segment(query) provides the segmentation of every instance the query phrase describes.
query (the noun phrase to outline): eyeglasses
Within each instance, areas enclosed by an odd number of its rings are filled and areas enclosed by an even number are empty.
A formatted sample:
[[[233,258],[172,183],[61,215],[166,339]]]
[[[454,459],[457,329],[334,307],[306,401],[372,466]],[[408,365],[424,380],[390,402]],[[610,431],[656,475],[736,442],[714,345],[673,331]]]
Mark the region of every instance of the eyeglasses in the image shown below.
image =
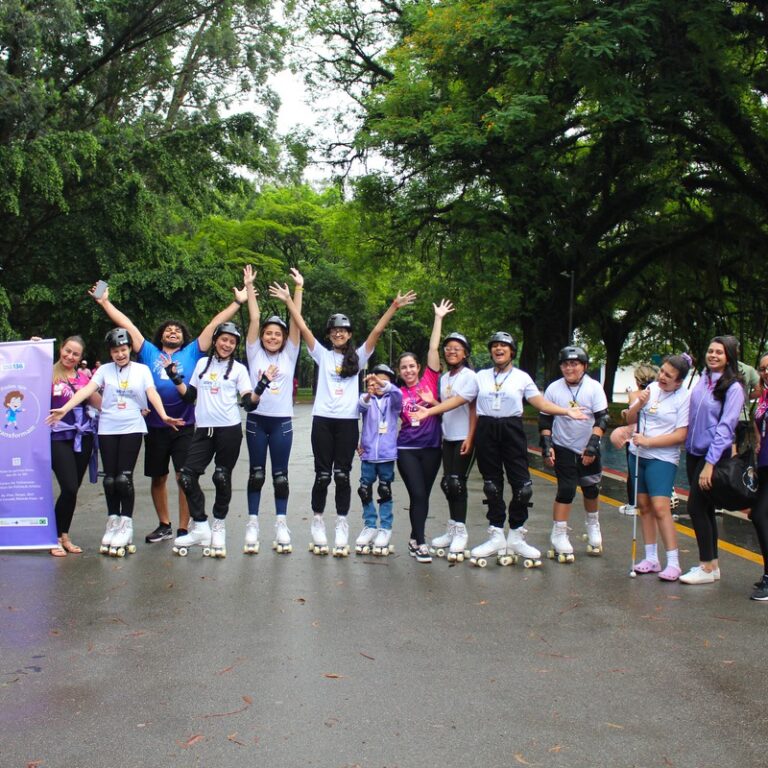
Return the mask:
[[[763,367],[760,367],[757,369],[759,373],[763,373],[768,372],[768,367]]]
[[[460,346],[453,347],[451,346],[446,346],[448,347],[444,347],[444,352],[449,353],[460,353],[464,351],[464,348]]]

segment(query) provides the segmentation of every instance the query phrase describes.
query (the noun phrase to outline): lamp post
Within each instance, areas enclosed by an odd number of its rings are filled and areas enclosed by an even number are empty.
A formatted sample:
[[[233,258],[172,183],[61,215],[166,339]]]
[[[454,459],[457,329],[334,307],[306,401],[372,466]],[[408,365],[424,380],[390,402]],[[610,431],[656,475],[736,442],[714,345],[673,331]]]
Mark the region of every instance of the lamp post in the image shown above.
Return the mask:
[[[570,345],[573,341],[573,314],[574,304],[575,282],[575,270],[570,270],[561,272],[560,275],[570,279],[569,305],[568,324],[568,342]]]

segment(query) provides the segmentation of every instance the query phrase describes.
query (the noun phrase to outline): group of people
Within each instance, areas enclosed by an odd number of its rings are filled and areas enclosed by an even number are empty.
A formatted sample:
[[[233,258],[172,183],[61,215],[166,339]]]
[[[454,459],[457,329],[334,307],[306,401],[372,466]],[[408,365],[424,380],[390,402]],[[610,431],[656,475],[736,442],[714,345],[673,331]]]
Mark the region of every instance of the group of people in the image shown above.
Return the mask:
[[[567,528],[577,487],[583,491],[588,554],[602,554],[598,505],[601,477],[600,442],[609,424],[608,405],[601,385],[587,374],[589,359],[583,347],[569,346],[560,351],[561,376],[542,395],[528,374],[514,366],[518,344],[508,332],[497,331],[487,343],[493,366],[476,372],[471,365],[471,343],[458,331],[442,336],[443,319],[455,309],[448,299],[436,304],[425,368],[412,351],[400,354],[395,371],[383,363],[372,367],[359,393],[359,376],[394,313],[417,300],[413,291],[398,294],[361,345],[353,340],[353,324],[345,314],[332,314],[326,325],[328,348],[317,340],[302,316],[303,275],[291,269],[293,285],[274,283],[269,296],[285,304],[291,325],[275,314],[262,322],[252,267],[247,266],[233,300],[193,339],[182,321],[166,320],[150,340],[110,301],[108,289],[90,293],[116,326],[105,338],[111,360],[88,378],[79,368],[85,347],[80,336],[64,340],[52,379],[52,465],[61,489],[56,505],[60,555],[82,551],[68,537],[78,490],[96,442],[101,455],[108,520],[100,551],[118,555],[133,551],[134,469],[144,437],[145,465],[159,526],[146,537],[147,544],[174,538],[174,551],[183,555],[194,545],[214,556],[226,555],[225,523],[232,494],[232,474],[242,446],[241,407],[247,411],[245,436],[249,455],[244,553],[259,552],[259,515],[269,456],[276,515],[274,547],[280,554],[293,551],[287,517],[293,408],[293,377],[302,338],[319,371],[310,432],[314,467],[310,550],[317,554],[349,555],[353,457],[357,451],[362,461],[358,493],[363,507],[363,528],[353,543],[356,552],[386,555],[391,551],[393,482],[396,468],[408,494],[410,525],[408,553],[421,563],[430,563],[434,554],[482,565],[493,556],[503,565],[522,557],[527,567],[541,565],[541,552],[526,541],[526,524],[532,496],[527,443],[522,418],[525,400],[539,410],[542,457],[558,478],[548,556],[566,563],[575,559]],[[662,580],[699,584],[718,580],[717,524],[707,491],[715,464],[730,448],[745,396],[730,337],[715,337],[708,348],[706,370],[692,393],[682,386],[691,364],[686,356],[669,356],[662,365],[657,380],[634,398],[624,415],[636,428],[630,444],[630,462],[645,542],[645,557],[634,566],[637,573],[657,573]],[[681,444],[686,444],[691,493],[688,504],[699,544],[700,564],[682,574],[669,504]],[[467,550],[467,478],[475,459],[482,479],[489,526],[487,540]],[[450,513],[445,533],[427,542],[425,529],[430,495],[442,465],[441,483]],[[172,462],[179,490],[179,526],[174,536],[169,513],[167,482]],[[250,317],[245,346],[248,368],[236,359],[242,332],[231,320],[245,303]],[[199,479],[213,461],[215,495],[210,524]],[[332,483],[336,514],[333,547],[329,546],[324,513]],[[767,547],[768,493],[752,516]],[[764,435],[768,401],[761,400],[757,413],[757,439]],[[768,474],[768,441],[761,440],[761,472]],[[660,536],[666,552],[666,568],[661,568],[656,537]],[[764,592],[768,599],[767,575],[755,589]],[[504,500],[505,478],[512,490],[508,505]],[[761,363],[761,376],[768,367],[768,356]]]

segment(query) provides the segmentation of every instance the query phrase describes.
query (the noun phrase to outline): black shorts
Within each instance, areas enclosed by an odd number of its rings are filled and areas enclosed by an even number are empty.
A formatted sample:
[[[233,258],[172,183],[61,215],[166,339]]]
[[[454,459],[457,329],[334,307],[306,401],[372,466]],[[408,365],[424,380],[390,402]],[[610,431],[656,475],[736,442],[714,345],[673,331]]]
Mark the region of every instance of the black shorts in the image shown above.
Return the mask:
[[[194,425],[185,425],[176,431],[171,428],[149,428],[145,438],[145,450],[144,475],[151,478],[166,476],[169,472],[169,463],[172,459],[174,469],[177,473],[183,467],[194,433]]]

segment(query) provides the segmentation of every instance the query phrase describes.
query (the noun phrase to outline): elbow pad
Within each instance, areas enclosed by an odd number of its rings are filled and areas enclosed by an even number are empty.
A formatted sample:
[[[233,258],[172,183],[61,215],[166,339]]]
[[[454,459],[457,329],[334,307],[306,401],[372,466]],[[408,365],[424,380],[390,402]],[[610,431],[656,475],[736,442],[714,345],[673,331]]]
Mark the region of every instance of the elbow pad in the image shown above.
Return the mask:
[[[610,423],[610,415],[608,410],[604,409],[593,414],[594,418],[594,426],[600,429],[604,432],[606,431]]]
[[[258,405],[258,401],[254,402],[249,391],[241,396],[241,407],[247,412],[255,411]]]
[[[550,414],[539,413],[538,422],[538,427],[539,431],[546,430],[551,431],[553,426],[554,416]]]
[[[187,388],[185,392],[181,397],[182,401],[186,403],[194,403],[197,398],[197,389],[193,386],[187,385]]]

